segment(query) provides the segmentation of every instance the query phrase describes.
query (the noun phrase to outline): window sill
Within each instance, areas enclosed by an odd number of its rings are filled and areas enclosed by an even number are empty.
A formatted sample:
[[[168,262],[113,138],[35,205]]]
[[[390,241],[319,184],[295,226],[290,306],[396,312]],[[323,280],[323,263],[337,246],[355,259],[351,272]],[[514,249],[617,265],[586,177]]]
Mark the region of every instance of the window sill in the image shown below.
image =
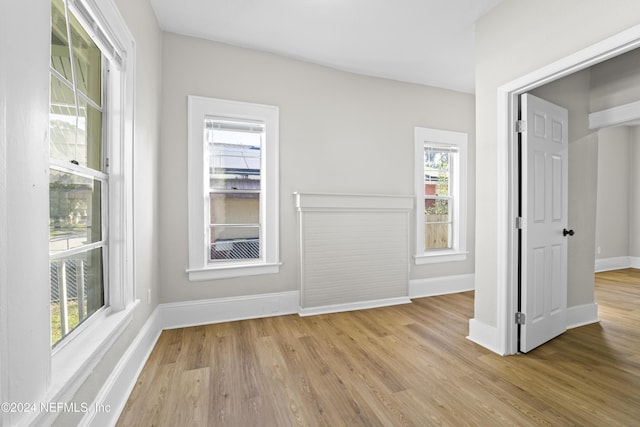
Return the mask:
[[[199,281],[249,276],[255,275],[272,274],[278,273],[282,263],[265,263],[241,264],[240,263],[231,265],[229,264],[217,266],[207,266],[200,268],[186,269],[190,281]]]
[[[468,252],[464,251],[453,251],[450,250],[446,251],[440,251],[432,253],[426,253],[413,256],[416,265],[431,264],[438,263],[466,261]]]
[[[48,394],[54,402],[57,396],[64,396],[75,392],[75,390],[90,373],[95,365],[109,349],[122,333],[132,318],[134,310],[139,301],[137,300],[124,309],[116,312],[109,308],[96,314],[81,325],[56,347],[52,351],[51,383]]]

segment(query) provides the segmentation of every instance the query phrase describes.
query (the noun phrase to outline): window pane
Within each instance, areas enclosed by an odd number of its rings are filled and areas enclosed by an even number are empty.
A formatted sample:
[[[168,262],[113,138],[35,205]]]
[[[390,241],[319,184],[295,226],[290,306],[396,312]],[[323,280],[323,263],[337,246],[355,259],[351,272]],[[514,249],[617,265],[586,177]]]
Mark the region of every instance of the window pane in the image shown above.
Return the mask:
[[[210,193],[210,211],[211,213],[210,224],[259,224],[259,193],[253,192],[235,192],[233,193]]]
[[[63,0],[52,0],[51,51],[51,67],[63,76],[69,83],[73,82],[72,77],[69,48]]]
[[[80,114],[78,125],[78,134],[76,158],[80,165],[85,166],[102,172],[102,113],[89,105],[84,100],[79,100]]]
[[[451,223],[442,223],[438,224],[428,223],[425,226],[425,250],[440,249],[450,249],[451,235]]]
[[[50,156],[59,160],[69,161],[77,158],[76,153],[77,112],[73,90],[52,75],[51,79],[50,100]]]
[[[240,227],[228,226],[211,227],[211,231],[210,260],[233,259],[256,259],[260,257],[259,226],[242,226]]]
[[[433,215],[439,216],[440,215],[449,216],[449,211],[450,199],[440,199],[426,198],[425,201],[425,212],[426,216]],[[431,220],[427,219],[426,222],[431,222]]]
[[[102,237],[101,222],[101,185],[100,181],[55,170],[50,170],[50,244],[49,249],[52,254],[84,245],[100,241]]]
[[[425,250],[434,249],[446,249],[451,248],[452,236],[452,224],[449,206],[450,201],[442,199],[427,199],[425,202]]]
[[[209,143],[209,161],[210,189],[241,190],[247,190],[260,191],[261,159],[261,144],[262,134],[249,132],[207,129],[207,139]]]
[[[453,154],[452,150],[444,148],[437,148],[425,146],[424,155],[425,153],[425,164],[424,168],[425,182],[425,195],[431,195],[450,196],[449,178],[450,174],[450,159]]]
[[[105,304],[104,297],[103,266],[102,248],[97,248],[87,252],[63,258],[50,261],[51,326],[51,344],[54,345],[81,323]]]
[[[210,220],[210,260],[240,260],[260,258],[260,201],[261,179],[261,144],[265,124],[230,120],[226,119],[211,118],[205,120],[205,136],[208,146],[209,158]]]
[[[84,101],[79,100],[80,111],[76,108],[74,91],[52,74],[51,81],[50,120],[50,157],[72,163],[102,171],[102,113],[89,105]]]
[[[75,69],[75,75],[78,89],[98,105],[102,105],[102,75],[102,55],[100,50],[74,16],[71,14],[71,30]]]

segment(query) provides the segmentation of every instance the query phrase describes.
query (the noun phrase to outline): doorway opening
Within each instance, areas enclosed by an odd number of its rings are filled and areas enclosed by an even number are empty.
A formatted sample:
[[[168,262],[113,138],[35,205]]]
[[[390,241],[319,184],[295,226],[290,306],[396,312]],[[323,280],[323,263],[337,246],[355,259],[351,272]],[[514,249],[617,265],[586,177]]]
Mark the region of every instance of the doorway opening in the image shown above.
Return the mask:
[[[515,225],[519,210],[519,174],[517,142],[518,134],[516,127],[519,106],[518,97],[522,94],[640,47],[640,27],[639,25],[513,81],[499,88],[498,93],[498,154],[500,159],[497,172],[499,185],[498,192],[498,284],[497,291],[498,299],[497,326],[499,343],[503,354],[515,354],[518,350],[518,328],[514,319],[518,309],[518,282],[519,268],[518,237],[519,233]]]

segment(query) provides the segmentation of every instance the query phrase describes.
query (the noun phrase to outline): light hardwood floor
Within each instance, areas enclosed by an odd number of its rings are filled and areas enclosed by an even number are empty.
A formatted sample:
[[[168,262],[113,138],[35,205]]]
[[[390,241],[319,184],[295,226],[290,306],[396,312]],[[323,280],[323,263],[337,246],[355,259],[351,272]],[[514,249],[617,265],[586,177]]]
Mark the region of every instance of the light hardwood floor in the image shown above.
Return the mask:
[[[468,319],[473,317],[473,293],[466,293],[418,299],[411,304],[353,312],[305,317],[293,315],[163,331],[119,419],[118,426],[385,426],[469,425],[640,426],[640,270],[629,269],[597,274],[596,301],[599,305],[600,322],[571,330],[526,355],[501,357],[467,340]]]

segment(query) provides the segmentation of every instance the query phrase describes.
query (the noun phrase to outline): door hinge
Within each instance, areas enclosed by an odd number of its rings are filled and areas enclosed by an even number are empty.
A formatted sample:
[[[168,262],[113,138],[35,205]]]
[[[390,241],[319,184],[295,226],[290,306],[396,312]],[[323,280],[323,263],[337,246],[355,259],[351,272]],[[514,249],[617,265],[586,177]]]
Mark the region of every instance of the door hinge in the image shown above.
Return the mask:
[[[524,325],[525,323],[525,314],[521,312],[516,312],[515,315],[515,323],[518,325]]]
[[[516,123],[516,132],[518,133],[522,133],[526,131],[526,121],[524,120],[517,120]]]
[[[523,227],[523,221],[522,217],[516,217],[515,220],[515,225],[516,229],[521,230]]]

